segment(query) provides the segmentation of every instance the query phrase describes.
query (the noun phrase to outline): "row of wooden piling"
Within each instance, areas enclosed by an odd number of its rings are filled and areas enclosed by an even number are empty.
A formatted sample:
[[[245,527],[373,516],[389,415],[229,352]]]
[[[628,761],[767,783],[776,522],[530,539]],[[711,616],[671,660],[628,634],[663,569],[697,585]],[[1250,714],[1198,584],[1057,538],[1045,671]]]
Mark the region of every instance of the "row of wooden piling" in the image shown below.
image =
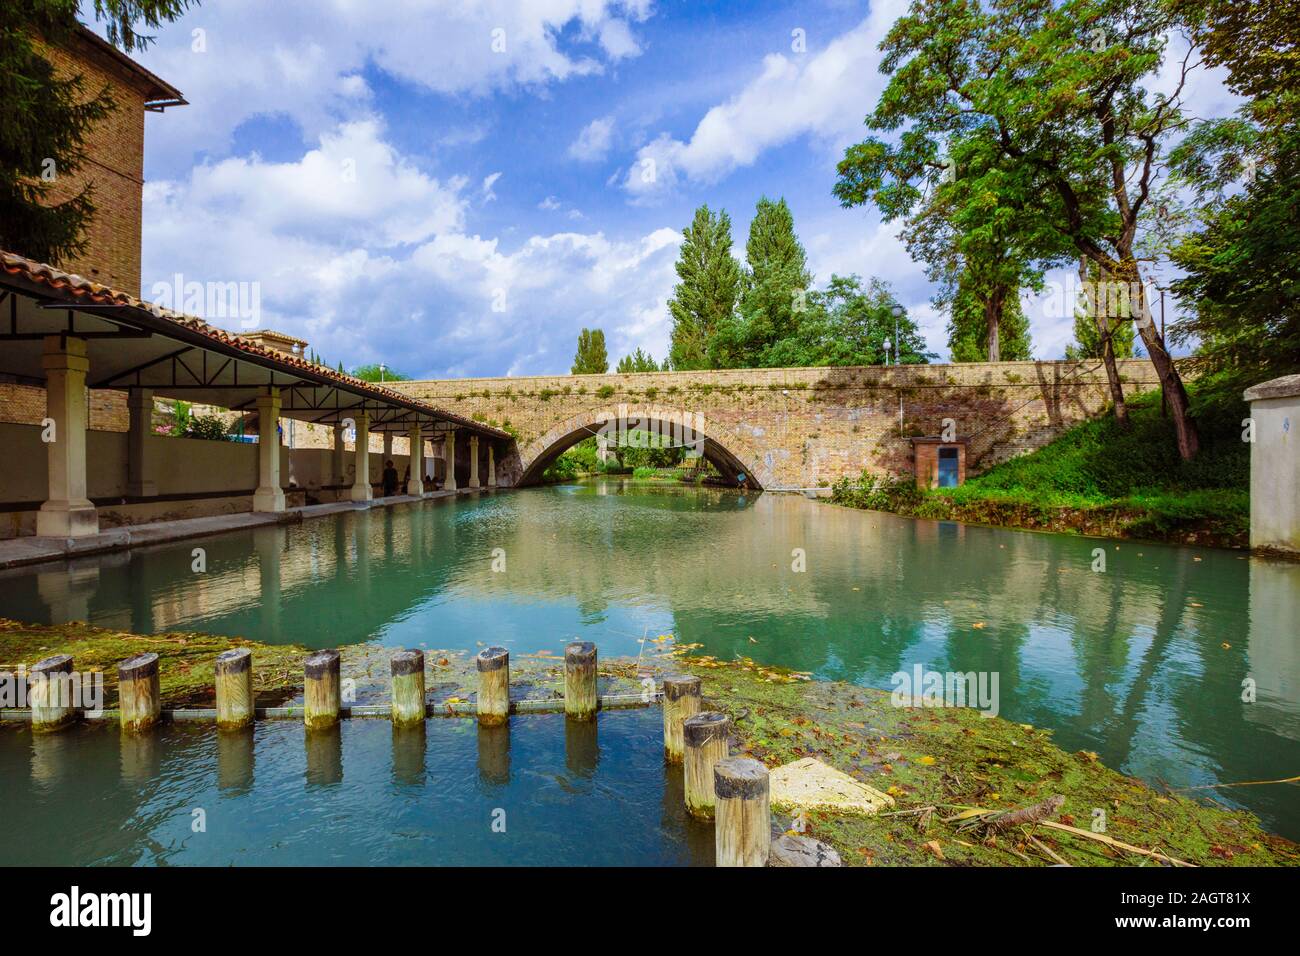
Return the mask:
[[[716,866],[766,866],[770,851],[770,788],[767,768],[756,759],[729,756],[730,719],[719,712],[702,711],[701,682],[697,676],[666,677],[663,683],[664,750],[667,762],[683,766],[686,811],[697,819],[714,819]]]
[[[696,819],[714,820],[718,866],[765,866],[771,845],[768,771],[759,761],[729,755],[730,720],[719,712],[703,711],[699,676],[674,676],[664,679],[662,693],[664,752],[668,764],[683,767],[686,811]],[[119,663],[119,711],[122,731],[139,734],[152,728],[161,718],[158,654],[144,653]],[[255,713],[251,650],[243,647],[222,652],[215,660],[216,721],[220,730],[240,730],[251,726]],[[312,653],[304,662],[304,724],[308,730],[326,730],[338,724],[342,710],[339,653],[333,649]],[[420,650],[400,650],[391,657],[391,721],[398,726],[417,725],[426,718],[425,656]],[[475,657],[479,681],[475,716],[483,727],[506,724],[511,710],[509,651],[495,646],[484,649]],[[31,697],[31,721],[35,732],[57,731],[77,718],[72,702],[52,691],[60,678],[71,676],[73,659],[67,654],[39,661],[31,671],[47,679],[34,682]],[[574,642],[565,647],[565,717],[580,721],[593,720],[599,707],[596,648],[592,642]]]

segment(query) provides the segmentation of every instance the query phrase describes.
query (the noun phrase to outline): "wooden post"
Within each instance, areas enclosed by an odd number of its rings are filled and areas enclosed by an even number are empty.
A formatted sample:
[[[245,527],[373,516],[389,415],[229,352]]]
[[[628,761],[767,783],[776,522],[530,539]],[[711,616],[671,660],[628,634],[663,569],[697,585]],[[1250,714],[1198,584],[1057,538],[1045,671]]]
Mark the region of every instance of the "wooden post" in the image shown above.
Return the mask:
[[[55,732],[77,720],[77,711],[73,705],[72,680],[73,660],[72,656],[64,654],[45,658],[32,666],[29,699],[33,733]]]
[[[483,726],[498,726],[508,722],[509,706],[509,651],[503,647],[495,646],[484,649],[477,655],[476,664],[479,675],[479,690],[477,700],[478,722]]]
[[[572,642],[565,647],[565,713],[568,718],[576,720],[589,720],[595,717],[598,705],[597,684],[597,651],[593,642]]]
[[[148,652],[136,656],[120,663],[118,668],[119,686],[119,704],[121,727],[123,731],[134,733],[151,729],[160,719],[160,682],[158,664],[159,658],[156,653]]]
[[[423,652],[413,649],[397,651],[391,658],[391,692],[392,722],[394,726],[408,726],[421,724],[426,716],[425,693],[425,658]]]
[[[321,730],[333,727],[338,723],[341,704],[340,655],[336,650],[324,650],[309,656],[304,663],[305,678],[304,699],[304,721],[307,730]]]
[[[697,676],[678,676],[664,677],[662,705],[664,725],[664,746],[665,758],[669,763],[678,764],[683,760],[683,732],[682,727],[684,720],[697,714],[701,709],[701,679]]]
[[[771,828],[769,801],[769,772],[759,761],[744,757],[728,757],[717,762],[714,767],[714,787],[716,802],[716,822],[715,827],[716,867],[761,867],[767,865],[770,850]]]
[[[252,661],[251,651],[246,647],[224,651],[217,656],[214,666],[217,720],[218,730],[241,730],[251,725],[253,718],[254,699]]]
[[[728,756],[730,720],[721,713],[704,711],[683,721],[685,802],[688,812],[693,816],[704,819],[713,818],[715,801],[713,770],[716,762]]]

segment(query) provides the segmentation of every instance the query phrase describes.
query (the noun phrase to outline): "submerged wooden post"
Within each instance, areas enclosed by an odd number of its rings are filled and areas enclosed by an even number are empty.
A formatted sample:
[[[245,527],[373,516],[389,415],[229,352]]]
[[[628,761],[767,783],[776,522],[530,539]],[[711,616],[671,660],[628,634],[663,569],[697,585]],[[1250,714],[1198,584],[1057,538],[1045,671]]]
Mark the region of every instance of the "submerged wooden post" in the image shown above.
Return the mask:
[[[717,762],[714,767],[714,787],[716,804],[715,842],[717,867],[761,867],[767,865],[770,850],[771,828],[769,801],[769,774],[767,768],[756,760],[744,757],[728,757]]]
[[[148,652],[136,656],[120,663],[118,668],[119,686],[119,704],[121,727],[126,732],[141,732],[152,728],[160,719],[160,691],[159,658],[156,653]]]
[[[701,708],[701,679],[697,676],[677,676],[664,677],[662,705],[664,725],[664,747],[665,759],[670,763],[681,763],[683,759],[683,732],[682,727],[684,720],[699,713]]]
[[[253,722],[254,706],[252,655],[248,648],[238,648],[225,651],[218,655],[215,662],[216,722],[219,730],[239,730],[247,727]]]
[[[597,651],[593,642],[572,642],[565,647],[565,713],[568,718],[576,720],[589,720],[595,716],[598,704],[597,685]]]
[[[705,711],[683,721],[684,759],[684,793],[687,810],[694,817],[708,819],[714,815],[715,796],[714,789],[714,765],[728,756],[730,720],[721,713]]]
[[[29,697],[33,733],[55,732],[63,728],[77,719],[77,712],[73,704],[72,681],[73,659],[71,655],[64,654],[48,657],[32,666]]]
[[[394,726],[408,726],[421,724],[426,716],[425,693],[425,658],[423,652],[413,649],[399,651],[391,657],[391,694],[392,722]]]
[[[477,699],[477,713],[480,726],[498,726],[508,722],[510,677],[509,672],[509,651],[503,647],[495,646],[484,649],[477,655],[476,664],[479,675],[479,687]]]
[[[340,655],[336,650],[324,650],[309,656],[304,663],[305,682],[304,693],[304,721],[307,730],[320,730],[333,727],[338,723],[341,706]]]

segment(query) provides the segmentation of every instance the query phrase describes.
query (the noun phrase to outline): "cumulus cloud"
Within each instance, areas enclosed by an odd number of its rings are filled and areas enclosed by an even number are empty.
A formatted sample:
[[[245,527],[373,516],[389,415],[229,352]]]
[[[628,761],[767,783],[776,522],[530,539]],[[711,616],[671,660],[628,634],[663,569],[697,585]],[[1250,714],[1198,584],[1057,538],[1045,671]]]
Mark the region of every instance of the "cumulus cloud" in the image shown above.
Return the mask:
[[[894,21],[906,10],[905,0],[884,0],[873,4],[869,16],[856,27],[817,50],[815,36],[809,36],[807,53],[771,54],[764,58],[759,74],[729,100],[708,110],[687,141],[662,134],[641,148],[622,185],[637,200],[644,201],[674,188],[681,179],[706,183],[716,182],[736,168],[752,164],[762,152],[802,137],[812,137],[833,152],[860,136],[862,117],[871,109],[885,83],[877,68],[880,57],[878,45]]]
[[[153,156],[182,160],[199,150],[220,155],[228,149],[232,132],[245,120],[258,115],[287,114],[313,138],[366,102],[371,94],[360,73],[370,66],[414,87],[438,93],[484,95],[497,91],[534,88],[604,71],[610,65],[640,53],[634,27],[651,14],[648,0],[492,0],[471,4],[448,0],[389,0],[383,3],[320,3],[305,17],[300,5],[259,0],[226,0],[192,7],[178,22],[160,29],[158,42],[137,56],[141,62],[184,92],[191,105],[150,122],[165,124],[166,134],[150,145]]]
[[[571,157],[584,162],[596,162],[605,159],[611,149],[614,121],[612,116],[594,120],[585,127],[568,149],[568,153]]]
[[[661,356],[666,351],[670,322],[665,304],[675,280],[673,265],[680,236],[667,227],[628,240],[577,231],[532,236],[507,248],[500,238],[475,234],[467,226],[466,177],[441,181],[422,174],[383,138],[379,124],[345,123],[294,162],[268,162],[253,155],[198,167],[187,177],[145,186],[145,292],[181,272],[186,281],[257,282],[261,290],[262,324],[302,336],[331,364],[387,361],[405,373],[420,376],[491,375],[510,369],[516,374],[566,372],[580,327],[604,327],[615,356],[642,346]],[[355,181],[339,178],[345,158],[357,159]]]

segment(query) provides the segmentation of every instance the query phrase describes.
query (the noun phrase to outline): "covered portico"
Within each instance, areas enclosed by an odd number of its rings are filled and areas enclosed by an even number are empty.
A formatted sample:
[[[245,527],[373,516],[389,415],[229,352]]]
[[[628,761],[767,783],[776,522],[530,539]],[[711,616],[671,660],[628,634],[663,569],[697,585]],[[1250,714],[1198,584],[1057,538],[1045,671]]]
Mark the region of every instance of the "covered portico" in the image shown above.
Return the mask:
[[[284,455],[277,426],[281,418],[333,427],[334,448],[321,456],[334,481],[344,481],[347,431],[355,431],[350,499],[361,504],[373,499],[370,433],[385,435],[384,450],[391,453],[393,434],[410,440],[408,495],[424,495],[424,442],[445,442],[453,460],[457,441],[488,448],[511,441],[508,433],[434,407],[422,401],[262,345],[189,316],[157,308],[123,293],[16,255],[0,252],[0,374],[5,381],[45,388],[46,408],[40,431],[47,458],[45,498],[36,516],[36,536],[78,538],[99,533],[98,513],[88,486],[98,464],[87,446],[87,396],[104,389],[127,392],[129,417],[123,489],[132,500],[149,499],[167,479],[176,484],[173,465],[160,457],[172,442],[153,435],[150,421],[155,396],[257,414],[259,425],[253,512],[285,511]]]

